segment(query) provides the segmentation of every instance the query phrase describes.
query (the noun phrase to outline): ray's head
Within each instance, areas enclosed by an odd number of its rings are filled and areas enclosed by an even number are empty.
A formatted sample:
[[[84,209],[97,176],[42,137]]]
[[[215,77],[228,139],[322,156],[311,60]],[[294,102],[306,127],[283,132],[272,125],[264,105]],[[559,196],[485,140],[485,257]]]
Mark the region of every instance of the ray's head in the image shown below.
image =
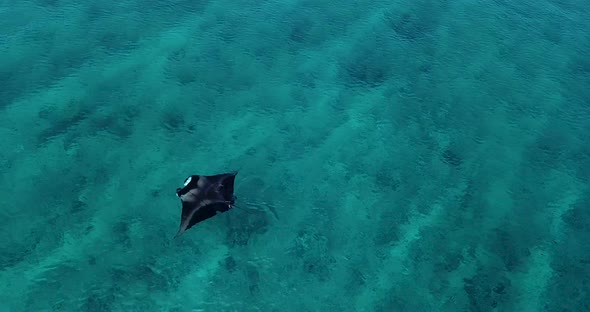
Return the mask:
[[[180,197],[188,192],[188,191],[196,186],[199,179],[200,178],[196,175],[191,175],[186,178],[182,187],[176,189],[176,194],[179,198]]]

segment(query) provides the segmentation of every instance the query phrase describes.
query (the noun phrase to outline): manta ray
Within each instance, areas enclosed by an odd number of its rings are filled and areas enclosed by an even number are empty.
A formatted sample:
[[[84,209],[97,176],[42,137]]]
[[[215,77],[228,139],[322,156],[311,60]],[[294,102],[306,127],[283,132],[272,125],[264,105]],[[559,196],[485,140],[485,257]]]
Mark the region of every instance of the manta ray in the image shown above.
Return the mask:
[[[238,171],[213,175],[190,175],[185,179],[183,187],[177,188],[176,195],[180,198],[182,205],[180,228],[175,237],[179,236],[198,223],[215,216],[218,212],[223,213],[234,207],[234,203],[237,198],[234,194],[234,181]]]

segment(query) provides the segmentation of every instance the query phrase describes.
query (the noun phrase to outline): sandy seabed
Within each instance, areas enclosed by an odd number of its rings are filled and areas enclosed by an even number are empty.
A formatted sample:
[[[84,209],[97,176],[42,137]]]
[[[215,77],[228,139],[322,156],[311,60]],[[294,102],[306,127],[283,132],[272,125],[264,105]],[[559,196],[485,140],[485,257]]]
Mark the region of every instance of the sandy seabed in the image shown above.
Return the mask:
[[[578,0],[505,1],[377,1],[254,1],[134,0],[114,1],[0,1],[0,311],[516,311],[590,311],[590,49],[590,11],[586,2]],[[237,208],[208,220],[173,240],[180,222],[180,203],[174,192],[189,174],[212,174],[240,170],[236,182]]]

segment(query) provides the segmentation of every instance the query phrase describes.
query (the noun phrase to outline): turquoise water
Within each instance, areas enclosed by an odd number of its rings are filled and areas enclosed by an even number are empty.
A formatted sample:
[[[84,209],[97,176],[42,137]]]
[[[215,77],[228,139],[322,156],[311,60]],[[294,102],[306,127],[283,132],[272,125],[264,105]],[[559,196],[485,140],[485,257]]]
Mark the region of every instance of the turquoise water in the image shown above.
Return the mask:
[[[503,1],[416,1],[346,0],[322,1],[132,0],[114,1],[0,1],[0,311],[590,311],[590,5],[582,0]],[[174,239],[180,222],[180,202],[174,193],[189,174],[215,174],[239,169],[236,184],[237,208],[210,219]]]

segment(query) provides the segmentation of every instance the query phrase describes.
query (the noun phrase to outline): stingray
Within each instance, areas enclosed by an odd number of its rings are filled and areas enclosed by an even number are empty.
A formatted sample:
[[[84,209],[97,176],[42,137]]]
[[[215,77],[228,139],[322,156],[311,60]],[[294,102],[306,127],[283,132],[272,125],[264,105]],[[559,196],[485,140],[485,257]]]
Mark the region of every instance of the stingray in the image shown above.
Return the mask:
[[[182,208],[180,228],[175,237],[179,236],[195,225],[214,216],[218,213],[223,213],[234,207],[234,203],[237,198],[234,194],[234,181],[238,171],[213,175],[191,175],[185,179],[183,187],[176,190],[176,194],[180,199],[182,204]]]

